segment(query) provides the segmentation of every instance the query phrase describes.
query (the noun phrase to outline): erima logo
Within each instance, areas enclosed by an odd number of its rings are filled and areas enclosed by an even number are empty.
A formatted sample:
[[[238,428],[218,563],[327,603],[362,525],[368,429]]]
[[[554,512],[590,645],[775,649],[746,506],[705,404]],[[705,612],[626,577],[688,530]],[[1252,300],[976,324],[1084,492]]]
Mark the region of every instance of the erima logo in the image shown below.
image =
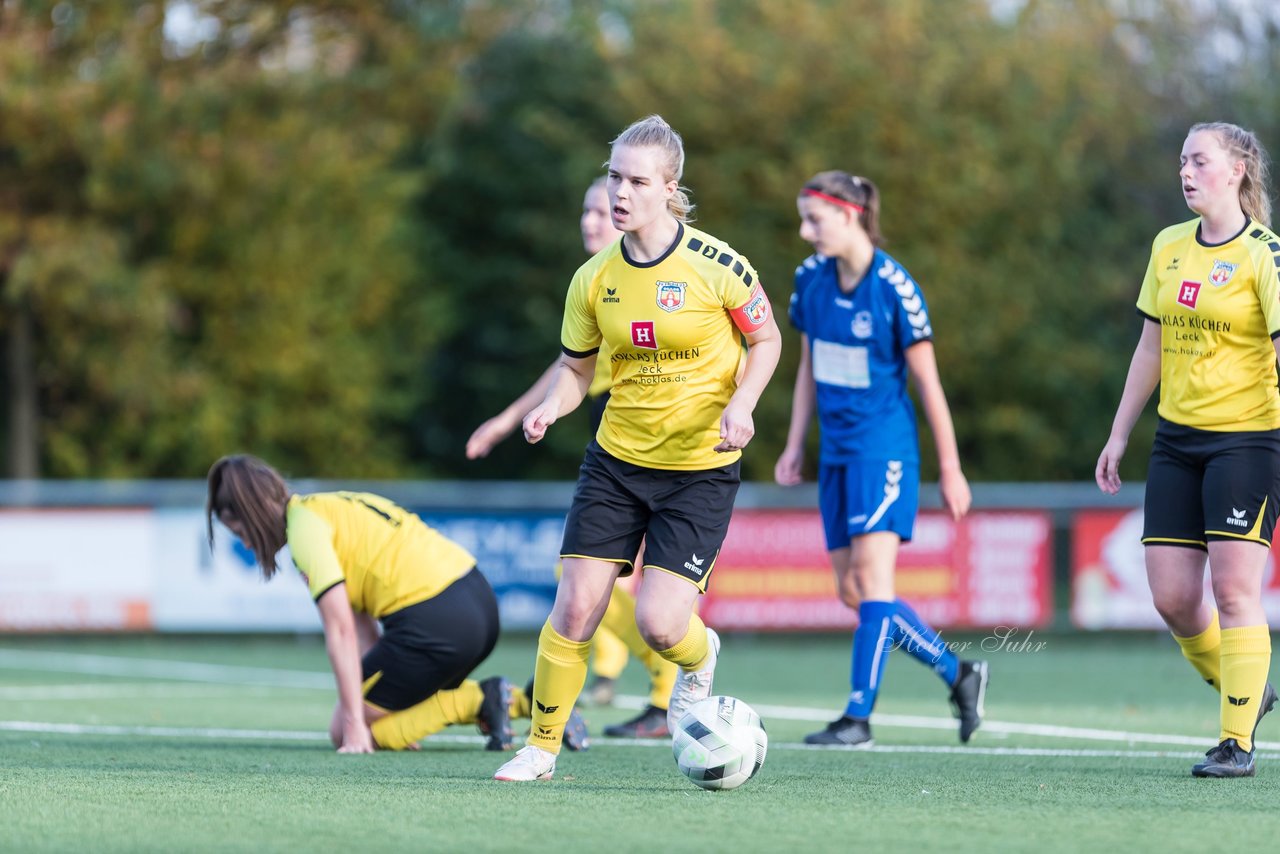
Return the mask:
[[[542,703],[535,700],[535,703],[539,711],[545,714],[553,714],[559,709],[558,705],[554,706],[544,706]]]
[[[603,299],[603,303],[619,303],[621,302],[620,298],[616,296],[617,292],[617,288],[606,288],[606,295]]]
[[[685,561],[684,568],[698,576],[701,577],[704,571],[703,566],[705,562],[705,558],[701,559],[694,553],[691,557],[691,562]]]
[[[1232,514],[1232,518],[1225,519],[1227,524],[1245,528],[1249,527],[1249,523],[1243,518],[1246,514],[1247,511],[1239,511],[1233,507],[1231,512]]]
[[[1167,272],[1168,271],[1174,271],[1178,269],[1180,258],[1174,257],[1169,265],[1165,268]]]
[[[1249,696],[1240,698],[1228,696],[1229,703],[1235,706],[1243,706],[1248,704],[1250,700]]]

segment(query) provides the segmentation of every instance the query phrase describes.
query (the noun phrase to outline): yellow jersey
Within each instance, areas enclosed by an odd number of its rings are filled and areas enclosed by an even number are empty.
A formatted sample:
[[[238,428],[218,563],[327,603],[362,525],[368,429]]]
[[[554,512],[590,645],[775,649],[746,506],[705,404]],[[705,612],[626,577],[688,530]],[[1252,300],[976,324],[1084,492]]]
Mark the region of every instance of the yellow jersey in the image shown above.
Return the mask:
[[[587,392],[588,398],[596,398],[610,391],[613,382],[610,354],[606,346],[602,345],[598,354],[593,376]]]
[[[1172,422],[1199,429],[1224,432],[1280,429],[1280,393],[1277,389],[1277,357],[1272,341],[1280,332],[1280,241],[1270,229],[1250,220],[1239,234],[1225,243],[1210,246],[1200,241],[1200,218],[1167,228],[1157,235],[1136,307],[1143,316],[1161,324],[1161,365],[1159,415]]]
[[[307,581],[313,600],[344,581],[352,609],[378,618],[434,597],[476,566],[474,556],[421,521],[418,516],[375,494],[348,492],[291,495],[286,510],[287,540],[294,563]]]
[[[644,467],[674,470],[704,470],[728,465],[740,458],[740,452],[716,453],[723,410],[736,389],[738,372],[745,353],[739,328],[728,312],[737,310],[759,324],[768,318],[769,306],[749,261],[710,235],[681,223],[671,247],[657,260],[641,263],[630,260],[621,239],[579,268],[569,288],[562,328],[562,346],[565,354],[579,359],[599,350],[611,373],[611,395],[596,437],[601,447],[615,458]]]

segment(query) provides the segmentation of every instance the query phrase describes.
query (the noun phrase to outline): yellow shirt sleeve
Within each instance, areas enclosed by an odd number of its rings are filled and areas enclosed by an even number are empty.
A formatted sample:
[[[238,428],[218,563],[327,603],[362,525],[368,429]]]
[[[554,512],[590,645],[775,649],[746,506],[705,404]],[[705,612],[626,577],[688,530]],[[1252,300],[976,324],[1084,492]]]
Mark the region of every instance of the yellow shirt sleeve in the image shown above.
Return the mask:
[[[745,275],[735,275],[731,268],[724,268],[724,272],[717,278],[717,289],[722,303],[726,309],[731,311],[742,308],[756,293],[757,288],[762,287],[757,273],[745,257],[738,256],[737,260],[741,262],[745,270]]]
[[[1153,243],[1152,251],[1136,305],[1139,312],[1147,316],[1158,320],[1160,316],[1158,306],[1158,280],[1156,272],[1157,262],[1160,246],[1160,238],[1158,237]]]
[[[334,531],[327,521],[295,499],[290,501],[286,514],[287,540],[295,565],[308,583],[311,596],[315,600],[336,585],[345,581],[345,575],[333,544]]]
[[[573,279],[568,292],[562,326],[562,349],[570,356],[583,357],[597,351],[602,341],[602,336],[596,317],[593,301],[595,266],[589,263],[578,270]]]
[[[1255,279],[1258,299],[1264,315],[1268,334],[1274,339],[1280,331],[1280,270],[1275,269],[1275,262],[1263,252],[1259,254]]]

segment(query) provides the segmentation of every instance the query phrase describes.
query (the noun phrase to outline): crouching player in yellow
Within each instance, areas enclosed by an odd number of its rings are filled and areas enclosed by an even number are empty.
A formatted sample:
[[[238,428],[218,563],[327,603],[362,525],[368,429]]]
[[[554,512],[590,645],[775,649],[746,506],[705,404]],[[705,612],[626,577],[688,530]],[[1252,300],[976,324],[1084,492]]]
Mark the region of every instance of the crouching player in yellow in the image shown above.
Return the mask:
[[[530,701],[500,676],[478,682],[467,678],[494,648],[500,631],[497,599],[470,553],[389,500],[373,494],[349,492],[292,494],[280,474],[259,458],[239,454],[219,459],[209,471],[206,510],[210,543],[215,517],[252,550],[266,579],[277,573],[276,554],[288,544],[294,563],[307,582],[323,623],[326,649],[337,681],[338,701],[330,726],[331,740],[340,753],[370,753],[377,747],[396,750],[416,747],[418,741],[453,724],[476,724],[488,737],[488,749],[503,750],[512,747],[511,715],[528,716]],[[575,736],[586,728],[575,724],[567,729],[566,746]]]

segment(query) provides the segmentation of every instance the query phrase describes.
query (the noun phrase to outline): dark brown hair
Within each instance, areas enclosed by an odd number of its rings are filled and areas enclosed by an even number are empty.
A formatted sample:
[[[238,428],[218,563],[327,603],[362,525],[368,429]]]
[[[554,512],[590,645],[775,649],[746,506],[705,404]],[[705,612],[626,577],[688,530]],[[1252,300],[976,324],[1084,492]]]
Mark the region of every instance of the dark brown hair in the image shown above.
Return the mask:
[[[240,522],[244,530],[245,544],[253,551],[265,578],[271,578],[277,570],[275,556],[287,542],[285,511],[290,493],[281,475],[267,463],[251,455],[233,455],[220,458],[210,469],[207,480],[206,520],[209,543],[213,545],[213,520],[227,510]]]
[[[880,194],[875,184],[870,180],[839,170],[831,170],[818,173],[803,185],[803,190],[813,190],[863,208],[858,214],[858,221],[875,247],[882,247],[885,241],[879,226],[880,202]]]

